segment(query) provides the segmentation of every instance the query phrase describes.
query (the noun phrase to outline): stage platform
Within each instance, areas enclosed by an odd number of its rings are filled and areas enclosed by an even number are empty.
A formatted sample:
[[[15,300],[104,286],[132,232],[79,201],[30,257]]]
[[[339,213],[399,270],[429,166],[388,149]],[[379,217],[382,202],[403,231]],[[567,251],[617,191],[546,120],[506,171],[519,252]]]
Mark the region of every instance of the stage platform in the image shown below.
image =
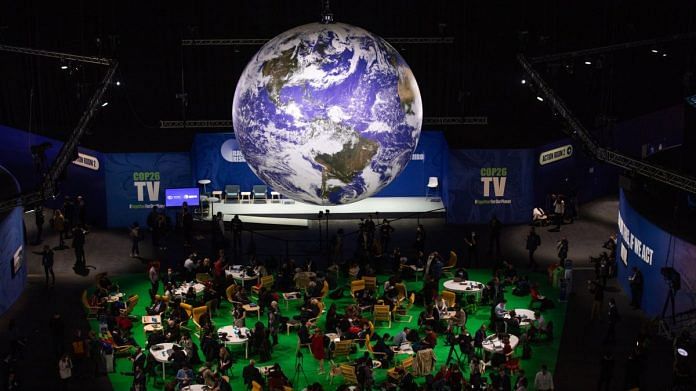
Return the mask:
[[[225,221],[231,220],[234,215],[244,216],[243,221],[247,223],[278,225],[307,226],[309,221],[317,219],[318,212],[328,210],[332,219],[344,219],[363,218],[370,214],[379,213],[379,218],[394,218],[420,215],[420,217],[440,217],[446,213],[441,198],[437,197],[373,197],[358,202],[346,205],[330,206],[312,205],[284,199],[245,201],[229,201],[225,203],[215,203],[210,206],[207,215],[202,216],[204,220],[211,220],[212,213],[222,212]]]

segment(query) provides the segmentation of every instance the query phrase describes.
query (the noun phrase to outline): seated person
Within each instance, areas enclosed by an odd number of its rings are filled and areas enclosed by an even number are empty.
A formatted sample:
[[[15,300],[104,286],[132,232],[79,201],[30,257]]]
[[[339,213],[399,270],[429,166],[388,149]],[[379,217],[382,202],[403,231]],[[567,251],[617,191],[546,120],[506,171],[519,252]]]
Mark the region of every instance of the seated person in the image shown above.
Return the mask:
[[[200,345],[201,349],[207,361],[215,360],[217,356],[221,344],[218,338],[218,333],[207,330],[204,330],[201,334],[200,341]]]
[[[339,325],[340,318],[337,311],[335,303],[332,303],[327,313],[325,321],[325,329],[327,333],[334,333]]]
[[[545,331],[547,327],[546,321],[543,316],[539,311],[534,311],[534,319],[531,323],[528,333],[528,338],[530,341],[535,339],[539,335]]]
[[[244,367],[242,372],[242,376],[244,380],[244,384],[249,388],[251,388],[253,380],[254,381],[263,386],[265,383],[263,378],[259,369],[255,367],[255,362],[253,359],[249,361],[249,365]]]
[[[420,337],[417,330],[415,329],[410,329],[407,335],[407,341],[413,343],[418,342],[420,339]]]
[[[465,281],[469,280],[469,275],[467,270],[463,267],[457,269],[454,275],[455,280],[461,281]]]
[[[425,334],[424,337],[421,342],[421,349],[429,348],[433,348],[436,346],[437,342],[437,335],[434,330],[430,329],[431,328],[426,328]]]
[[[287,376],[283,372],[279,364],[275,363],[272,368],[268,372],[268,385],[270,390],[282,390],[286,387],[289,387],[291,385]]]
[[[183,363],[180,370],[179,368],[176,375],[177,385],[180,389],[189,385],[195,382],[193,371],[188,365],[187,363]]]
[[[383,299],[386,304],[390,305],[391,310],[396,306],[398,297],[398,291],[396,287],[397,281],[396,277],[392,276],[385,282],[384,287],[384,292]]]
[[[165,341],[175,343],[180,339],[181,333],[179,323],[177,323],[173,320],[168,320],[164,335]]]
[[[164,300],[160,299],[156,299],[154,303],[150,306],[146,308],[146,311],[148,315],[160,315],[165,312],[167,308],[167,304]]]
[[[116,329],[111,331],[111,338],[114,343],[115,346],[136,345],[137,345],[136,341],[131,337],[127,337],[119,330]]]
[[[511,263],[505,262],[504,263],[504,268],[502,272],[503,278],[503,283],[506,285],[513,285],[517,282],[518,276],[517,270],[514,267]]]
[[[418,323],[419,327],[428,327],[435,330],[440,330],[440,321],[439,312],[435,310],[432,305],[428,305],[424,311],[419,314]]]
[[[197,296],[195,291],[193,287],[189,287],[189,288],[186,293],[185,298],[186,303],[190,304],[195,306],[197,303]]]
[[[351,280],[355,280],[359,278],[360,274],[360,266],[356,263],[358,262],[352,262],[350,266],[348,272],[350,279]]]
[[[355,292],[355,297],[358,304],[361,308],[370,307],[376,304],[376,299],[374,296],[374,291],[363,289]]]
[[[408,342],[407,337],[410,331],[409,327],[405,327],[402,331],[395,335],[394,336],[392,341],[394,346],[398,348],[402,343]]]
[[[234,301],[236,301],[246,305],[251,303],[251,301],[246,292],[244,288],[240,288],[239,290],[238,288],[234,295]]]
[[[435,301],[435,305],[434,310],[438,311],[439,318],[446,318],[448,315],[448,306],[447,302],[443,297],[439,296],[437,297]]]
[[[169,362],[171,362],[176,373],[185,366],[187,365],[187,358],[185,352],[181,347],[177,345],[173,345],[172,350],[173,350],[169,357]],[[176,340],[173,342],[177,342]]]
[[[232,312],[232,316],[234,324],[237,327],[245,327],[246,317],[246,312],[243,308],[243,306],[239,303],[235,303]]]
[[[187,313],[184,309],[180,307],[178,302],[176,300],[169,315],[169,319],[174,321],[177,323],[183,323],[187,321],[189,317]]]
[[[301,313],[293,318],[305,323],[310,319],[315,318],[319,315],[320,310],[318,304],[318,299],[312,298],[309,303],[310,304],[301,308]]]
[[[530,295],[532,299],[532,302],[539,302],[542,304],[538,310],[543,311],[547,309],[554,308],[553,302],[548,298],[541,294],[538,290],[538,286],[534,283],[530,288]]]
[[[164,334],[163,334],[162,330],[154,330],[156,331],[150,333],[147,337],[146,347],[150,347],[165,342]]]
[[[394,354],[393,350],[388,346],[387,342],[390,337],[388,333],[385,333],[381,338],[377,338],[377,343],[373,347],[373,351],[376,353],[383,353],[384,356],[380,355],[376,355],[377,358],[379,358],[382,364],[382,368],[388,368],[390,364],[393,360]],[[377,337],[377,335],[374,336]]]
[[[530,286],[529,281],[527,276],[523,276],[518,279],[512,292],[514,296],[526,296],[530,291]]]
[[[309,332],[309,329],[306,323],[302,323],[298,331],[298,335],[300,343],[301,344],[310,344],[311,342],[311,336]]]
[[[223,374],[227,373],[228,369],[232,366],[233,361],[230,353],[225,346],[221,346],[219,350],[218,357],[218,372]]]

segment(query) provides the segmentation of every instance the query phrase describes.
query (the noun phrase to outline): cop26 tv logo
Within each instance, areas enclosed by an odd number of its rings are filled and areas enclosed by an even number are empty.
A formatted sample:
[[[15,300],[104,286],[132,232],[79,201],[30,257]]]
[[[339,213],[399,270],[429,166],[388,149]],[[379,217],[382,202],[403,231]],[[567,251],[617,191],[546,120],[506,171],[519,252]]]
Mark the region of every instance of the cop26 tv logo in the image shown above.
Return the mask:
[[[484,167],[480,169],[480,173],[482,186],[482,193],[484,197],[491,197],[491,190],[494,197],[504,197],[507,177],[507,167]]]
[[[137,190],[137,201],[141,202],[144,201],[145,191],[147,191],[148,201],[152,202],[159,200],[160,182],[160,172],[133,172],[133,183]]]

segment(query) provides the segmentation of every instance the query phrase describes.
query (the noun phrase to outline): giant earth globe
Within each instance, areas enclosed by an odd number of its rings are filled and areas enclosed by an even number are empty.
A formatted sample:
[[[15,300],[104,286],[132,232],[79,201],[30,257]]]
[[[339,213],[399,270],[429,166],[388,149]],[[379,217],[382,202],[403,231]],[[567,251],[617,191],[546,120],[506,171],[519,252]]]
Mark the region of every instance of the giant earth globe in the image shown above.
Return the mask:
[[[422,104],[419,89],[412,71],[398,52],[382,38],[358,27],[339,23],[322,24],[312,23],[291,29],[270,40],[252,58],[241,75],[235,91],[233,106],[233,125],[240,149],[253,172],[275,190],[294,200],[312,204],[325,205],[348,204],[368,197],[380,191],[398,176],[408,164],[419,139],[422,122]]]

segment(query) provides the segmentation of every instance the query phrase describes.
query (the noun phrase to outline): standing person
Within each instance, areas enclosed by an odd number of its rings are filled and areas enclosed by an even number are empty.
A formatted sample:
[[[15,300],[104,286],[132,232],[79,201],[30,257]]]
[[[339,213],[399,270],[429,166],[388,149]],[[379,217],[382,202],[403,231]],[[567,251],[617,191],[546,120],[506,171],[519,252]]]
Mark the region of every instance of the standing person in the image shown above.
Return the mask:
[[[634,266],[633,269],[633,274],[629,278],[630,287],[632,296],[631,305],[634,309],[639,309],[641,306],[643,290],[643,277],[642,273],[638,268]]]
[[[489,239],[488,254],[491,255],[493,254],[493,248],[495,244],[495,251],[496,256],[500,256],[500,235],[502,226],[501,222],[497,219],[496,215],[493,215],[489,223]]]
[[[56,357],[60,357],[64,352],[64,347],[63,343],[64,337],[64,330],[65,328],[63,320],[60,314],[56,312],[51,318],[48,326],[51,334],[54,350]]]
[[[80,224],[73,229],[73,241],[72,245],[74,249],[75,255],[75,261],[74,270],[84,270],[86,267],[86,262],[84,249],[86,237],[86,232],[83,228],[82,224]]]
[[[130,229],[129,234],[131,241],[132,247],[131,245],[130,257],[140,257],[139,250],[139,242],[142,238],[142,232],[139,226],[139,222],[133,222]]]
[[[534,384],[536,391],[553,391],[554,389],[553,378],[551,374],[547,369],[546,364],[543,364],[540,371],[536,374]]]
[[[148,274],[151,284],[151,294],[153,298],[158,293],[159,285],[159,276],[158,271],[154,263],[153,263],[150,268],[148,272]]]
[[[385,254],[388,252],[389,243],[392,235],[395,229],[390,225],[390,223],[387,219],[383,219],[382,223],[380,227],[380,239],[382,246],[382,253]]]
[[[620,319],[620,317],[617,306],[614,298],[609,298],[608,321],[609,326],[606,337],[604,343],[615,343],[615,328],[616,324]]]
[[[66,238],[70,238],[71,236],[72,229],[76,222],[75,219],[75,206],[72,200],[69,196],[65,196],[63,206],[63,215],[65,222],[65,226]]]
[[[187,203],[185,202],[182,209],[182,225],[184,237],[185,245],[191,246],[193,242],[193,216],[189,208]]]
[[[39,206],[36,207],[35,212],[35,223],[37,231],[36,239],[35,240],[35,244],[39,245],[38,244],[42,243],[42,239],[43,227],[45,220],[43,212],[43,207],[39,205]]]
[[[528,384],[528,380],[523,369],[519,369],[515,384],[514,390],[517,391],[527,390]]]
[[[59,359],[58,366],[60,382],[61,386],[61,390],[68,390],[68,384],[72,376],[72,370],[73,366],[72,362],[68,353],[64,353],[62,357]]]
[[[318,374],[324,374],[325,343],[324,345],[324,335],[320,329],[316,328],[314,334],[311,339],[310,348],[313,355],[315,359],[319,361],[319,369]]]
[[[553,204],[554,210],[554,216],[556,227],[552,231],[556,232],[560,231],[564,216],[565,212],[565,203],[560,195],[552,195],[553,200],[554,200]]]
[[[237,214],[235,215],[231,221],[231,228],[233,236],[233,252],[235,257],[237,257],[238,251],[241,256],[242,250],[242,239],[243,223]]]
[[[59,209],[54,210],[53,223],[53,228],[59,235],[59,244],[58,249],[62,250],[67,248],[64,241],[65,237],[65,218]]]
[[[364,228],[367,236],[366,237],[366,248],[369,249],[371,248],[373,243],[376,226],[372,218],[373,217],[370,213],[364,223]]]
[[[591,289],[593,289],[593,302],[591,312],[591,320],[599,319],[600,318],[603,305],[604,290],[604,286],[598,281],[593,281],[591,284]]]
[[[159,214],[157,206],[153,206],[151,212],[148,214],[146,222],[148,227],[151,232],[152,236],[152,243],[153,247],[158,247],[159,234],[158,230],[158,226]]]
[[[422,224],[418,224],[416,230],[415,246],[416,252],[420,251],[424,251],[425,242],[426,236],[426,232],[424,227]]]
[[[146,375],[142,365],[136,365],[134,371],[134,377],[131,389],[133,391],[145,391],[147,390],[146,386],[147,382]]]
[[[49,273],[52,278],[52,286],[55,286],[55,274],[53,270],[54,258],[54,253],[52,249],[47,245],[43,245],[43,252],[32,252],[35,254],[42,256],[42,266],[44,267],[45,277],[45,285],[48,286],[49,282]]]
[[[568,255],[569,247],[569,243],[566,237],[564,235],[557,243],[556,248],[557,246],[558,255],[559,261],[560,259],[559,265],[564,265],[564,262]]]
[[[528,267],[533,271],[537,271],[537,264],[534,257],[534,253],[541,244],[541,239],[539,235],[535,232],[535,228],[531,227],[526,239],[526,249],[528,250],[529,258],[529,263]]]
[[[611,384],[613,375],[614,365],[614,358],[611,352],[607,351],[602,357],[600,369],[600,373],[597,388],[598,391],[603,389],[607,391],[611,389]]]
[[[464,240],[467,246],[468,257],[469,267],[474,268],[478,266],[478,241],[476,236],[476,232],[472,231]]]

